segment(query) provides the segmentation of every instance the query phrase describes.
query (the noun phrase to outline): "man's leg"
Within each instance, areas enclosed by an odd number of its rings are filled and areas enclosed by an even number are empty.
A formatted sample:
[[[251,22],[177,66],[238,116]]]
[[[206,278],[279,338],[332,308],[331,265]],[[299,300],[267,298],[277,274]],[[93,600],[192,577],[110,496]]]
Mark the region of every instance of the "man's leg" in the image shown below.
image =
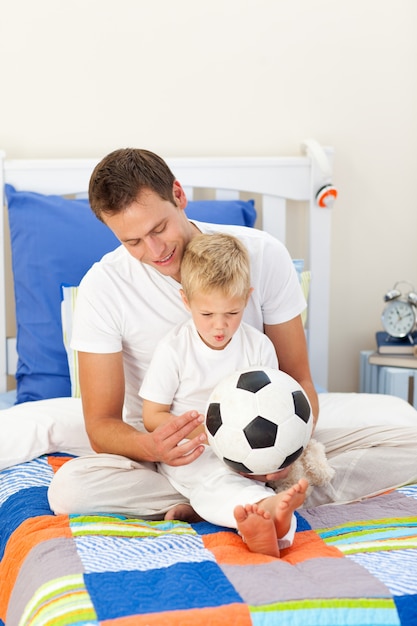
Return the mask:
[[[56,514],[89,513],[105,512],[136,516],[146,519],[163,519],[167,511],[180,504],[189,503],[186,499],[174,489],[165,477],[156,471],[156,466],[151,463],[139,463],[122,456],[107,454],[93,454],[70,460],[61,467],[54,476],[48,492],[48,497],[51,508]]]
[[[304,507],[308,508],[329,503],[340,503],[356,501],[411,482],[417,482],[417,422],[415,427],[388,425],[378,425],[352,429],[347,427],[317,428],[313,437],[324,444],[330,465],[335,469],[335,475],[330,484],[323,487],[314,487],[305,500]]]

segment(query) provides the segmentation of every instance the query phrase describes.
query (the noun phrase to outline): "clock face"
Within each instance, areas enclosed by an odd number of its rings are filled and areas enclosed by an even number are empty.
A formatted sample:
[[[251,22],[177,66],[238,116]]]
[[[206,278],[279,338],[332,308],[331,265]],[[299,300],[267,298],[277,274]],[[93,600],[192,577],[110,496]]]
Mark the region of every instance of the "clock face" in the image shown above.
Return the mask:
[[[413,330],[416,320],[415,312],[413,307],[410,303],[399,300],[396,300],[389,303],[384,310],[382,316],[382,323],[387,333],[394,337],[406,337]]]

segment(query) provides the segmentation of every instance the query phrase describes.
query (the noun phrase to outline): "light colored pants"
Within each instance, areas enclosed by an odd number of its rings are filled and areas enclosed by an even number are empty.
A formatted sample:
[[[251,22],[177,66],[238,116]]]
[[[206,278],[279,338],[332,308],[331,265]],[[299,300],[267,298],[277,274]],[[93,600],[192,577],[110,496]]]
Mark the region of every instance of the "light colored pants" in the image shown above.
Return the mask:
[[[163,519],[166,512],[177,504],[188,503],[187,499],[176,491],[162,474],[158,473],[156,463],[140,463],[119,455],[94,453],[75,458],[65,463],[54,476],[48,491],[49,506],[56,514],[89,513],[118,513],[130,516],[139,516],[144,519],[155,520]]]
[[[255,504],[268,497],[276,495],[274,491],[263,483],[242,476],[230,469],[218,459],[210,447],[206,446],[203,454],[190,465],[175,467],[164,464],[159,464],[159,470],[170,482],[176,489],[186,497],[196,512],[205,520],[218,525],[233,528],[237,527],[233,512],[236,505]],[[296,528],[296,518],[293,514],[290,530],[282,537],[278,538],[278,543],[280,550],[292,545]]]
[[[336,474],[330,484],[322,487],[315,487],[305,501],[302,508],[308,508],[330,503],[338,504],[357,501],[362,499],[411,482],[417,482],[417,422],[415,428],[396,426],[369,426],[353,432],[345,427],[325,429],[317,429],[313,437],[325,445],[327,457]],[[395,422],[395,414],[392,421]]]
[[[336,504],[355,501],[407,483],[417,482],[417,412],[403,401],[393,397],[370,394],[320,394],[321,407],[319,423],[313,437],[324,444],[329,462],[335,470],[335,475],[330,484],[323,487],[314,487],[304,503],[304,508],[330,503]],[[157,472],[155,464],[138,463],[121,456],[105,454],[92,454],[71,460],[62,466],[53,479],[49,492],[50,507],[57,513],[113,512],[153,519],[162,519],[167,511],[177,504],[189,501],[173,488],[165,476]]]
[[[48,497],[51,508],[56,514],[87,513],[99,513],[106,512],[137,516],[146,519],[163,519],[166,512],[177,504],[191,502],[194,508],[203,519],[219,525],[236,528],[233,510],[237,504],[255,503],[275,493],[262,483],[243,478],[223,465],[217,458],[210,458],[214,453],[207,447],[204,454],[189,466],[173,468],[160,463],[159,473],[155,464],[135,462],[123,456],[107,454],[92,454],[70,460],[59,469],[49,488]],[[296,520],[294,515],[290,529],[278,542],[280,550],[292,545],[296,527]],[[179,490],[188,494],[189,498],[179,494]]]

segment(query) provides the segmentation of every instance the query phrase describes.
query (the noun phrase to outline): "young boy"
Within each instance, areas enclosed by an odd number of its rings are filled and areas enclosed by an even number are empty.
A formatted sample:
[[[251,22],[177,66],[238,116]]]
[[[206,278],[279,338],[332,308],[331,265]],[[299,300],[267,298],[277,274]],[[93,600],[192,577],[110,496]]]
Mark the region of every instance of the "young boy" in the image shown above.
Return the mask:
[[[272,343],[263,333],[242,322],[242,316],[251,292],[249,258],[246,250],[239,240],[232,236],[223,234],[195,236],[186,248],[181,266],[181,296],[185,306],[191,312],[191,319],[175,328],[158,344],[139,393],[143,400],[143,418],[146,429],[150,432],[176,415],[192,410],[204,414],[210,393],[217,383],[233,371],[255,365],[278,367],[277,357]],[[303,479],[284,492],[277,494],[263,483],[235,473],[218,459],[207,445],[203,454],[189,465],[176,467],[161,463],[159,469],[177,490],[189,499],[194,510],[203,518],[213,523],[238,529],[251,551],[278,557],[281,549],[292,544],[296,526],[294,510],[303,503],[308,483]],[[196,430],[188,438],[196,436]]]

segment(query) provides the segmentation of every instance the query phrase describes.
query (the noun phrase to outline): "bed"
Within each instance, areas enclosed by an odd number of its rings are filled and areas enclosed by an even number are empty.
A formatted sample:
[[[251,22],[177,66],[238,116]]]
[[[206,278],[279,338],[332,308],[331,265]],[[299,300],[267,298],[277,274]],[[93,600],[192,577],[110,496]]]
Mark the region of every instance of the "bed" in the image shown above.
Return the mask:
[[[110,232],[92,216],[84,195],[95,160],[9,160],[2,154],[0,172],[8,207],[0,227],[0,245],[3,250],[0,272],[0,336],[0,406],[8,407],[0,411],[0,624],[15,625],[77,624],[136,625],[252,624],[257,625],[410,625],[417,624],[417,485],[406,485],[358,503],[322,506],[298,511],[295,544],[276,559],[249,552],[239,536],[233,531],[206,523],[150,522],[104,512],[99,515],[53,515],[47,501],[47,488],[55,471],[70,458],[91,451],[84,429],[73,354],[67,344],[77,283],[90,265],[115,244]],[[331,208],[335,193],[332,178],[333,151],[310,139],[302,145],[300,156],[259,158],[192,158],[167,159],[191,200],[190,217],[259,226],[287,242],[308,295],[307,336],[314,380],[320,392],[321,422],[326,427],[349,418],[353,428],[372,414],[389,424],[394,415],[399,425],[415,424],[417,412],[403,400],[388,396],[328,393],[328,329]],[[6,288],[13,276],[15,304],[8,304],[14,293]],[[10,318],[16,312],[17,338]],[[16,376],[17,391],[10,389]]]

